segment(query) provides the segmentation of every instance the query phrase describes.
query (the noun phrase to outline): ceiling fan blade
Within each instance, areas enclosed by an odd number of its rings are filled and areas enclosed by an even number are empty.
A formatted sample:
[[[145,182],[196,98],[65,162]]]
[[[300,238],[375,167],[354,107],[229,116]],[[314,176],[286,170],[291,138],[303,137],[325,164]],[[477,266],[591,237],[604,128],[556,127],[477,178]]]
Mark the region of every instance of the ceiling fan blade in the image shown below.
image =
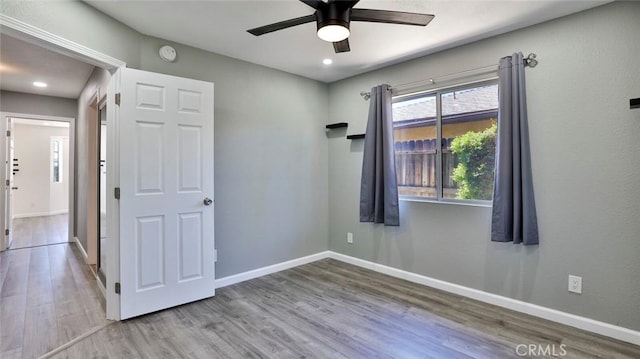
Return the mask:
[[[366,9],[352,9],[350,20],[355,21],[374,22],[409,25],[426,26],[434,17],[434,15],[427,14],[393,11]]]
[[[338,42],[333,42],[333,46],[335,51],[335,53],[349,52],[350,51],[350,47],[349,43],[348,38]]]
[[[314,13],[313,15],[309,15],[297,18],[287,20],[275,23],[252,29],[246,31],[256,36],[264,35],[264,34],[303,24],[316,21],[316,17]]]
[[[311,7],[315,9],[318,9],[319,6],[323,6],[321,5],[325,3],[324,2],[320,0],[299,0],[302,2]]]

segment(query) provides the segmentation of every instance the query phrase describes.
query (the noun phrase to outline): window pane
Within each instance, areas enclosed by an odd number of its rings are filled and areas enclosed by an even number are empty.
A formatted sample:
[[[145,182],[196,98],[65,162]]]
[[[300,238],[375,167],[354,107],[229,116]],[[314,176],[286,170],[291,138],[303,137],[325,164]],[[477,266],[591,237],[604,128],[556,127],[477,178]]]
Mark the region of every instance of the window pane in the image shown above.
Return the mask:
[[[52,179],[54,183],[61,183],[60,163],[61,155],[60,156],[61,145],[61,141],[55,140],[52,143],[52,170],[53,174],[52,175]]]
[[[408,196],[430,198],[436,198],[436,97],[432,95],[394,102],[393,107],[394,134],[398,191],[400,196]]]
[[[53,182],[56,183],[60,182],[59,177],[59,166],[58,162],[54,162],[53,167]]]
[[[442,130],[443,198],[449,198],[483,200],[491,200],[493,192],[494,172],[495,144],[497,124],[498,90],[498,85],[490,85],[443,93],[441,98],[442,116]]]

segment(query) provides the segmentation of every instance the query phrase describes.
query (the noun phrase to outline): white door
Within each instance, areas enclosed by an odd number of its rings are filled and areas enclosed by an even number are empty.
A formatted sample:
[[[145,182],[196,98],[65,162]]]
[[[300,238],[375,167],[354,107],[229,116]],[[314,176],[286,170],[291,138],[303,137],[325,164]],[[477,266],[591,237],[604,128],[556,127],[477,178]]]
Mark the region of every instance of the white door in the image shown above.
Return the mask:
[[[17,189],[14,184],[14,169],[19,169],[14,167],[14,154],[13,125],[11,118],[7,118],[7,139],[6,164],[5,168],[7,181],[5,191],[5,234],[5,240],[6,248],[9,249],[12,242],[13,231],[12,224],[12,209],[13,197],[12,199],[13,190]]]
[[[130,69],[121,69],[120,78],[119,134],[120,168],[120,277],[121,283],[120,306],[120,320],[210,297],[215,294],[214,279],[214,212],[212,201],[214,190],[213,163],[214,159],[213,134],[213,83],[205,82]]]

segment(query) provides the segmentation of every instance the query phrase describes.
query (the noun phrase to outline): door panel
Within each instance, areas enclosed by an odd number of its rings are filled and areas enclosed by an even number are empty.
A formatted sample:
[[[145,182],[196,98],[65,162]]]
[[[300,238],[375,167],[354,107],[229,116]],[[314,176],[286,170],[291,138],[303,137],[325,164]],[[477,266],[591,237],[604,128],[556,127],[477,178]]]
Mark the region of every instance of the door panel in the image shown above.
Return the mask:
[[[180,272],[178,281],[184,281],[202,278],[203,273],[202,260],[201,254],[203,245],[202,240],[202,213],[184,213],[179,215],[179,256],[178,256]]]
[[[201,157],[202,153],[202,128],[194,126],[178,126],[178,179],[179,177],[178,191],[183,192],[202,192],[202,167],[201,169],[202,159]]]
[[[135,174],[137,181],[137,194],[159,194],[163,192],[164,188],[163,180],[164,178],[164,173],[163,165],[165,161],[164,150],[164,124],[156,123],[147,123],[136,120],[136,136],[135,140],[136,146],[137,162],[134,168]]]
[[[209,297],[214,295],[214,206],[205,205],[203,199],[213,196],[213,84],[205,82],[129,69],[121,69],[120,138],[120,241],[121,319],[139,315]]]

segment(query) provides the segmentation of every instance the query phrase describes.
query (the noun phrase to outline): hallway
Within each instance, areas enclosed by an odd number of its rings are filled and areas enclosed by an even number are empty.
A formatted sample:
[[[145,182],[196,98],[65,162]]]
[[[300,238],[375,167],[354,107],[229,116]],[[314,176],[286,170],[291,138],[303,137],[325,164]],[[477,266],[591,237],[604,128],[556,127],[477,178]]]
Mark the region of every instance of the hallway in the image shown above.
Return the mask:
[[[55,215],[34,217],[19,218],[13,219],[13,241],[9,249],[14,249],[38,246],[42,245],[51,244],[64,243],[68,242],[68,213]]]
[[[0,336],[0,357],[5,359],[14,358],[35,358],[54,349],[91,329],[108,323],[104,316],[104,299],[100,293],[95,278],[88,267],[81,264],[84,262],[76,245],[63,243],[22,249],[13,249],[0,253],[0,318],[2,325]]]

